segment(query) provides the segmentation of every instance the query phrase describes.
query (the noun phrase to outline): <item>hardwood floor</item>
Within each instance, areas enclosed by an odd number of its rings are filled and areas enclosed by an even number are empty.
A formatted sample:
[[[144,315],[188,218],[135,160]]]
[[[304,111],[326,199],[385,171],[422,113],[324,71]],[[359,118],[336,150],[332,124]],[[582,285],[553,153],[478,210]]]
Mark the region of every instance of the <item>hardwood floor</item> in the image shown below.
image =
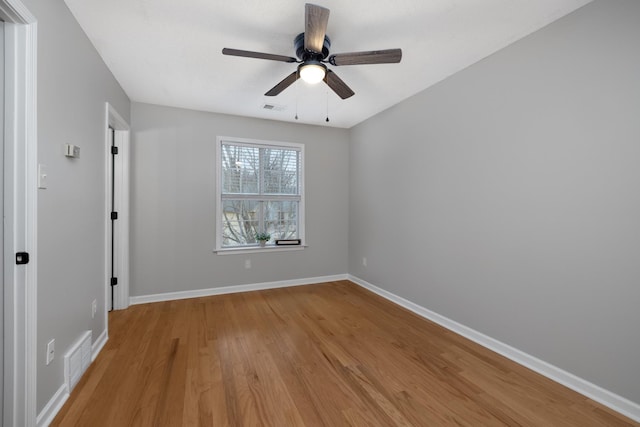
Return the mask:
[[[423,319],[347,281],[133,306],[127,310],[110,313],[110,339],[51,425],[58,426],[354,426],[624,426],[640,425],[578,394],[441,327]]]

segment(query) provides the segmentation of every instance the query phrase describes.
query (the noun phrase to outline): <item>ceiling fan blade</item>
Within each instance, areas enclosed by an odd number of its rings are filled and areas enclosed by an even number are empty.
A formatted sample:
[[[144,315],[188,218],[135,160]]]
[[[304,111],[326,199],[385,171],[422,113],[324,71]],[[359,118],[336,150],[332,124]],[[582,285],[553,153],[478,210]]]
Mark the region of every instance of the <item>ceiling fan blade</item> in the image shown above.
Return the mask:
[[[298,78],[298,72],[297,70],[292,73],[286,77],[271,89],[265,93],[265,96],[276,96],[279,94],[295,82]]]
[[[355,94],[352,89],[350,89],[332,70],[327,70],[324,81],[341,99],[347,99]]]
[[[271,60],[285,62],[297,62],[296,58],[281,55],[269,54],[265,53],[234,49],[227,48],[223,48],[222,53],[225,55],[253,58]]]
[[[305,8],[305,22],[304,45],[305,49],[318,53],[322,53],[329,16],[330,10],[313,4],[306,3]]]
[[[337,66],[348,65],[373,64],[392,63],[400,63],[402,56],[402,49],[387,49],[389,50],[367,51],[336,54],[329,57],[329,62],[333,65]]]

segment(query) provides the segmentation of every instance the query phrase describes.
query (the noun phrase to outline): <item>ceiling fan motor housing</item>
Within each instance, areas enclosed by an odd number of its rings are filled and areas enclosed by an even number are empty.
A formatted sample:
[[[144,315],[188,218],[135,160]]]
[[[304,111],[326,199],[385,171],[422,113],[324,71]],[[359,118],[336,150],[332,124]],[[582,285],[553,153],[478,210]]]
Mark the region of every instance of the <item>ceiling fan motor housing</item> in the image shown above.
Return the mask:
[[[305,33],[300,33],[294,40],[294,46],[296,53],[296,55],[301,61],[314,60],[314,59],[319,61],[325,59],[329,54],[331,43],[329,37],[325,35],[323,45],[322,52],[317,52],[307,51],[304,46],[304,37]]]

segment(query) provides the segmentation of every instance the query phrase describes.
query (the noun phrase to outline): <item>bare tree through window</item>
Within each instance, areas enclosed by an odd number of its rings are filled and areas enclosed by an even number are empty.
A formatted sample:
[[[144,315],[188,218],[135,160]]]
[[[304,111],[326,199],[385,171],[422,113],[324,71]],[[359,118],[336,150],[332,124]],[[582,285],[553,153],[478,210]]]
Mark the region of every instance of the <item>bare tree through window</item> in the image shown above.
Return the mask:
[[[301,149],[296,147],[283,147],[266,144],[248,143],[239,143],[222,141],[220,145],[221,191],[221,217],[222,237],[221,248],[257,245],[256,234],[263,232],[270,233],[273,242],[277,239],[294,239],[299,237],[301,190]]]

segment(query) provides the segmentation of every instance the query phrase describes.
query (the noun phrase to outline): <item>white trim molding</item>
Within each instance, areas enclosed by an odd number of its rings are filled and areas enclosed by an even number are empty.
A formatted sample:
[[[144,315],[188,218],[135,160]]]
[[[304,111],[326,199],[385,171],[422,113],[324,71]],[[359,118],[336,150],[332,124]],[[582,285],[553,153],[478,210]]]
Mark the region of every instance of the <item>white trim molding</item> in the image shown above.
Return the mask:
[[[130,298],[130,304],[132,305],[167,301],[202,297],[226,294],[289,287],[315,284],[334,281],[347,280],[349,275],[344,274],[340,275],[325,276],[309,278],[270,282],[265,282],[254,284],[238,285],[187,291],[172,292],[140,296],[135,296]]]
[[[36,421],[36,425],[39,427],[44,427],[49,426],[66,401],[67,401],[70,395],[67,390],[66,384],[62,384],[43,409],[38,415]]]
[[[35,19],[28,9],[24,5],[20,0],[2,0],[0,3],[0,13],[5,21],[12,23],[23,24],[30,24],[35,22]]]
[[[216,208],[215,219],[216,219],[214,248],[213,252],[218,255],[237,254],[242,253],[271,252],[293,250],[302,250],[306,247],[305,226],[305,144],[299,143],[241,138],[222,136],[217,136],[215,148],[216,192],[215,204]],[[263,162],[262,155],[259,155],[260,183],[257,194],[243,193],[223,193],[223,147],[226,145],[237,147],[241,146],[261,150],[269,148],[287,150],[299,152],[297,173],[298,185],[298,192],[290,194],[272,194],[265,191],[264,186]],[[269,201],[276,202],[284,201],[297,202],[298,207],[297,218],[297,238],[301,241],[300,245],[284,247],[285,246],[268,245],[264,247],[248,244],[235,247],[223,246],[223,210],[222,205],[224,200],[251,200],[258,203],[258,231],[265,232],[263,204]]]
[[[349,280],[370,291],[396,304],[409,310],[422,317],[434,322],[511,360],[606,406],[635,421],[640,422],[640,405],[581,378],[524,352],[432,311],[352,275],[347,275]]]
[[[129,164],[130,148],[130,124],[106,101],[105,106],[105,153],[106,157],[105,168],[105,301],[105,324],[108,323],[107,315],[111,299],[110,290],[111,264],[111,221],[110,217],[112,190],[111,184],[112,180],[112,157],[109,153],[111,145],[110,132],[110,127],[114,129],[115,144],[118,148],[118,155],[116,156],[114,182],[116,188],[115,205],[118,212],[114,252],[115,260],[114,264],[118,283],[114,290],[114,309],[120,310],[128,308],[129,302],[129,190],[130,168]]]
[[[106,328],[96,339],[92,344],[92,357],[91,361],[94,362],[97,357],[106,344],[108,340],[108,334]]]
[[[31,427],[36,426],[37,324],[37,111],[37,21],[20,0],[0,0],[0,16],[5,22],[5,141],[5,224],[5,255],[11,254],[12,262],[15,252],[26,251],[30,256],[29,264],[16,266],[15,262],[5,263],[5,334],[4,421],[4,425],[11,425]]]

